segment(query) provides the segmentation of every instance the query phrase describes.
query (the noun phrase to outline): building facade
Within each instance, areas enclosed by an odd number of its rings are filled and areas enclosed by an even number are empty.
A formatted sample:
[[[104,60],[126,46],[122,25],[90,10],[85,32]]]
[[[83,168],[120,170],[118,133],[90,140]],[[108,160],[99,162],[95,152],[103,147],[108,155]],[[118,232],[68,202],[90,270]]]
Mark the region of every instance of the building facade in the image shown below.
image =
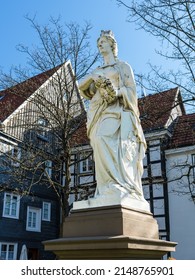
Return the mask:
[[[28,255],[28,259],[51,259],[56,257],[53,253],[44,251],[44,247],[41,241],[58,238],[60,234],[60,228],[61,218],[60,203],[61,199],[60,194],[63,160],[57,156],[61,153],[61,147],[59,142],[61,131],[60,122],[66,119],[68,113],[70,120],[79,115],[82,110],[82,103],[78,94],[78,89],[73,74],[70,62],[66,62],[65,64],[40,74],[12,87],[0,92],[1,99],[0,100],[0,162],[0,259],[20,259],[21,250],[23,245],[27,246]],[[69,95],[71,95],[71,103],[69,103]],[[67,111],[67,106],[71,107]]]

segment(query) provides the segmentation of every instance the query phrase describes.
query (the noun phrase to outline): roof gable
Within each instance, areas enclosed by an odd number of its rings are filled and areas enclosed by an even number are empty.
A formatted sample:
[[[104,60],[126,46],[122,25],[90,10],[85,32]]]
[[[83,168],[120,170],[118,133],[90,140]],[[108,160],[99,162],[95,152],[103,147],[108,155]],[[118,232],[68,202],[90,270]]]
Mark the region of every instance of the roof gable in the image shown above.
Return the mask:
[[[170,117],[172,113],[172,111],[176,105],[180,107],[180,111],[184,114],[185,114],[185,110],[181,101],[181,97],[180,95],[179,88],[174,88],[169,90],[158,93],[141,98],[138,100],[138,104],[140,112],[140,116],[141,122],[144,132],[147,132],[161,129],[166,128],[166,126],[169,122]]]
[[[0,91],[0,96],[2,97],[0,100],[0,121],[2,122],[10,116],[20,105],[38,89],[43,83],[47,81],[47,79],[51,77],[59,68],[59,66],[52,69],[37,75],[25,81],[7,89]]]

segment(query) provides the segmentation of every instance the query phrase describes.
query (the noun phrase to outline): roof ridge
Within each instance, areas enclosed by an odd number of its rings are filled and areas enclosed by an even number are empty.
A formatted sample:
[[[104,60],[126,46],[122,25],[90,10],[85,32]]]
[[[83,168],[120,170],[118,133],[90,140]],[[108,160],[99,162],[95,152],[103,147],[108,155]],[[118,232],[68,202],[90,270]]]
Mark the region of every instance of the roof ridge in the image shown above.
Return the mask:
[[[39,73],[35,75],[25,79],[25,80],[20,82],[16,84],[6,88],[2,90],[0,90],[0,94],[4,93],[5,92],[13,89],[14,88],[21,86],[23,84],[27,83],[29,81],[37,79],[38,77],[45,76],[43,75],[50,73],[51,71],[51,74],[47,76],[49,77],[53,75],[61,66],[62,64],[61,65],[53,67],[53,68],[46,70],[43,72]]]
[[[162,91],[149,94],[143,97],[138,98],[138,100],[145,99],[145,98],[153,96],[153,97],[159,95],[165,94],[166,92],[169,93],[174,93],[175,89],[176,91],[177,93],[177,91],[179,88],[180,87],[175,87],[173,88],[172,88]]]

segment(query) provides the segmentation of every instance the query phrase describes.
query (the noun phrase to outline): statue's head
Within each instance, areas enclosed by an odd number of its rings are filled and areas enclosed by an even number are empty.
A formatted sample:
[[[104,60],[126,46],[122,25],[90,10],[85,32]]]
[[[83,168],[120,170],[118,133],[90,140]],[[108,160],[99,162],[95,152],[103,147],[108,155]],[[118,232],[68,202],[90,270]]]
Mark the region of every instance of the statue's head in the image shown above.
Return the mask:
[[[102,37],[106,38],[110,45],[115,58],[117,58],[118,53],[118,49],[116,40],[115,40],[113,32],[111,30],[105,31],[106,30],[101,30],[101,32],[100,36],[97,41],[97,44]]]

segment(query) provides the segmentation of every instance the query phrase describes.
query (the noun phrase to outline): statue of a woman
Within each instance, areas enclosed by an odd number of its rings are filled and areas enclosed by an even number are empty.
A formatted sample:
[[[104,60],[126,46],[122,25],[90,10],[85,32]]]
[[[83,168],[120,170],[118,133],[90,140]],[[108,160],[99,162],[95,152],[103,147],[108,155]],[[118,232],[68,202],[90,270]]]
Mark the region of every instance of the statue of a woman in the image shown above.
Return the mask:
[[[117,44],[113,35],[112,31],[102,31],[97,43],[100,52],[103,58],[104,64],[96,69],[82,80],[79,87],[81,95],[87,99],[90,99],[90,104],[88,112],[87,131],[93,151],[94,155],[97,186],[94,198],[88,200],[88,206],[95,206],[123,204],[130,207],[149,210],[148,203],[144,200],[141,181],[143,170],[142,160],[145,155],[146,144],[139,118],[139,113],[137,103],[136,87],[132,70],[128,64],[117,59]]]

